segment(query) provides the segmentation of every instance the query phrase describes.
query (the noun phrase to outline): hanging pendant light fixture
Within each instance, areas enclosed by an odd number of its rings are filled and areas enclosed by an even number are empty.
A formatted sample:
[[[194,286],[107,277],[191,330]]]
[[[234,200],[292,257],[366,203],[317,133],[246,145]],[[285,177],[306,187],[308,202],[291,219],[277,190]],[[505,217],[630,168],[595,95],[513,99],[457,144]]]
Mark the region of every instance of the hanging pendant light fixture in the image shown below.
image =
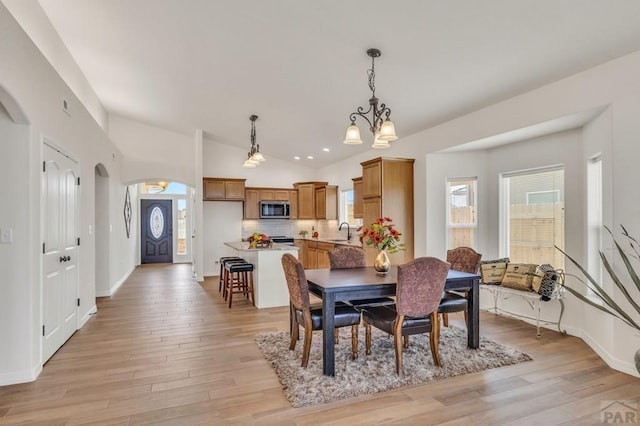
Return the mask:
[[[378,49],[372,48],[367,50],[367,55],[372,58],[372,65],[368,72],[368,82],[372,95],[369,101],[369,109],[365,111],[363,107],[358,107],[356,112],[350,114],[351,123],[347,130],[345,139],[342,143],[349,144],[362,144],[359,127],[355,123],[357,115],[364,118],[367,122],[374,139],[372,146],[374,148],[387,148],[390,146],[389,142],[399,139],[395,133],[395,127],[393,123],[390,119],[391,110],[383,103],[379,104],[379,100],[375,95],[375,58],[380,57],[382,52]],[[366,116],[370,113],[372,113],[371,119]]]
[[[243,164],[243,167],[248,168],[254,168],[266,159],[260,151],[260,148],[258,144],[256,144],[256,137],[255,122],[259,117],[256,115],[250,115],[251,127],[251,133],[250,137],[251,143],[250,150],[248,153],[248,157]]]

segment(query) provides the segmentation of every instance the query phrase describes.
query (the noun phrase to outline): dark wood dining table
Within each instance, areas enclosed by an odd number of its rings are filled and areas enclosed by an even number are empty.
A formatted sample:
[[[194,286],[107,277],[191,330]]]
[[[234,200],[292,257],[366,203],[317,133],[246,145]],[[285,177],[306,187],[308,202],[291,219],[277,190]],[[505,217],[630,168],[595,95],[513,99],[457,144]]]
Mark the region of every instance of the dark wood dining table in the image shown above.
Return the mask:
[[[397,266],[392,266],[389,272],[385,275],[379,275],[373,267],[341,269],[315,269],[305,270],[310,292],[321,298],[323,306],[323,374],[329,376],[335,376],[334,326],[335,302],[396,295]],[[477,349],[479,345],[479,275],[450,270],[445,285],[445,290],[453,290],[466,291],[468,296],[468,328],[467,344],[469,348]]]

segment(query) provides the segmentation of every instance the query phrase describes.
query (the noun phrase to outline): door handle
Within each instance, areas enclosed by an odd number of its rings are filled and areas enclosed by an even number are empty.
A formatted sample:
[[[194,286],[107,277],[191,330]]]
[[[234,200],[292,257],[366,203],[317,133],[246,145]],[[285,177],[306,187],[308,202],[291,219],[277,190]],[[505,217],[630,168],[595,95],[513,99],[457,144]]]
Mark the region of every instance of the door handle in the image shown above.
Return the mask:
[[[65,256],[61,256],[59,260],[60,260],[60,264],[61,263],[66,261],[66,257]]]

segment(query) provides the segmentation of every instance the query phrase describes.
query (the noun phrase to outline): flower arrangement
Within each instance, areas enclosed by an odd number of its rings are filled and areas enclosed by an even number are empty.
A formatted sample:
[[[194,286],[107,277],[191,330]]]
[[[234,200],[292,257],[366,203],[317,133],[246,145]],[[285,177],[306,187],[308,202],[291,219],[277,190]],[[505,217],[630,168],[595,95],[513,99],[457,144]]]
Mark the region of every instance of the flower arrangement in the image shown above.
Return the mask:
[[[380,250],[385,250],[392,253],[405,249],[405,244],[400,242],[400,237],[402,234],[395,229],[391,218],[387,217],[381,217],[367,227],[362,226],[357,229],[357,232],[361,232],[359,235],[359,239],[361,243],[378,248]]]

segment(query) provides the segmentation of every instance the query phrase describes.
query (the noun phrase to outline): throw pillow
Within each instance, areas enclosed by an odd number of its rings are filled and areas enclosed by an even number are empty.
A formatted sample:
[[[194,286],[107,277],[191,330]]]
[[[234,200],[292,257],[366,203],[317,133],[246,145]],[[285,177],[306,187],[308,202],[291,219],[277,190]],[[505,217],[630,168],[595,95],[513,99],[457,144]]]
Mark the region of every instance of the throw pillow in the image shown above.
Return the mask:
[[[500,259],[481,261],[480,269],[482,281],[483,284],[499,285],[501,283],[509,262],[509,258],[500,258]]]
[[[532,291],[532,283],[537,267],[535,264],[520,264],[510,263],[507,267],[507,269],[501,283],[502,286],[526,291]]]
[[[542,281],[544,277],[546,272],[554,271],[554,267],[549,264],[543,264],[538,266],[532,281],[532,290],[537,293],[539,293]]]
[[[560,274],[554,270],[546,271],[542,280],[538,293],[540,294],[543,301],[549,301],[552,296],[556,286],[560,279]]]

